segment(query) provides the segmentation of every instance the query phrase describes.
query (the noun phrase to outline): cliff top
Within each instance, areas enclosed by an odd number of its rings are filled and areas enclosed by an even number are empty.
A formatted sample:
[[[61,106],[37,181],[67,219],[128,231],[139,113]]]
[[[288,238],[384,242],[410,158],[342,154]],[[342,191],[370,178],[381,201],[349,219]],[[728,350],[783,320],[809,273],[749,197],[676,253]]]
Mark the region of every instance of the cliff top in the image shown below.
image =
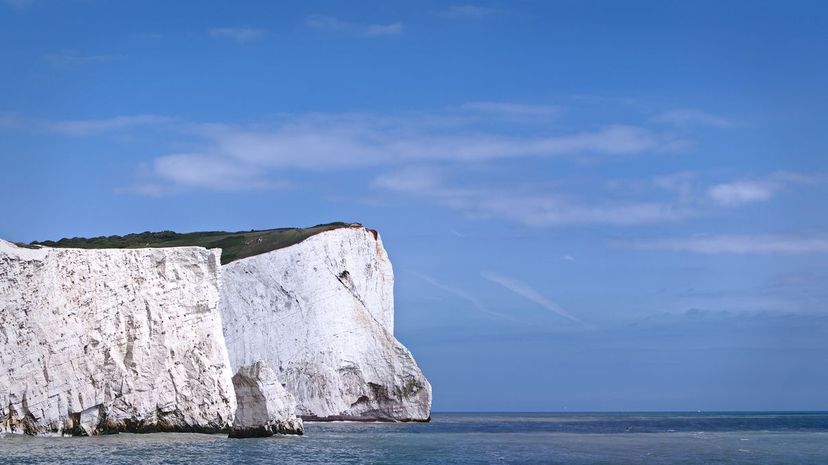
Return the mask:
[[[110,248],[142,248],[196,246],[222,249],[221,262],[225,264],[239,259],[257,255],[296,244],[312,236],[322,232],[340,228],[362,226],[357,223],[334,222],[305,228],[282,228],[233,232],[213,231],[182,233],[170,231],[133,233],[122,236],[104,236],[89,238],[64,238],[57,241],[33,241],[30,246],[43,246],[59,248],[103,249]]]

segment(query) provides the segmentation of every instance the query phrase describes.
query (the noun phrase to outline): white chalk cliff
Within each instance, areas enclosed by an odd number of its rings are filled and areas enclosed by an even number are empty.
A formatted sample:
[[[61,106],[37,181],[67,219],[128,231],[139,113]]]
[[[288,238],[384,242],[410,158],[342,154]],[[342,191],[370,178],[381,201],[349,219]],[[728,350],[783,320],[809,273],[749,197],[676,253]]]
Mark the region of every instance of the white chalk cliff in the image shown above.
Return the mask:
[[[393,337],[393,272],[378,233],[357,225],[324,231],[294,245],[220,265],[220,250],[197,247],[122,249],[26,248],[0,240],[0,431],[33,434],[97,434],[121,431],[229,431],[233,437],[265,436],[275,433],[302,434],[302,419],[424,421],[430,418],[431,388],[408,350]]]
[[[296,406],[293,396],[285,390],[270,367],[261,361],[251,365],[241,367],[233,379],[237,402],[237,408],[230,437],[240,438],[253,437],[267,437],[276,434],[304,434],[303,421],[295,416]]]
[[[219,251],[195,247],[122,250],[28,249],[0,240],[0,432],[96,434],[117,431],[217,431],[229,429],[237,405],[217,306],[219,299]]]
[[[326,419],[427,421],[430,417],[431,388],[409,351],[393,337],[393,275],[391,265],[379,235],[374,231],[354,226],[319,233],[295,245],[235,261],[223,266],[220,310],[231,364],[235,370],[263,360],[297,401],[298,414],[307,419]]]

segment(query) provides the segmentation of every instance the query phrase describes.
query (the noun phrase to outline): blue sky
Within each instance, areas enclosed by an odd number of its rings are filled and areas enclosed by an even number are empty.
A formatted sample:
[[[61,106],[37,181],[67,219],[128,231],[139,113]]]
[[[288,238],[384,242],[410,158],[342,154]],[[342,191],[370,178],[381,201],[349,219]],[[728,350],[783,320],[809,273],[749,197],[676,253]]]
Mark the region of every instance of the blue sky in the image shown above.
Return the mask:
[[[0,10],[0,238],[25,241],[158,230],[231,230],[308,225],[339,220],[360,222],[380,230],[396,269],[397,336],[411,348],[435,386],[435,410],[631,410],[828,409],[828,214],[828,131],[828,9],[819,2],[600,2],[215,2],[2,0]]]

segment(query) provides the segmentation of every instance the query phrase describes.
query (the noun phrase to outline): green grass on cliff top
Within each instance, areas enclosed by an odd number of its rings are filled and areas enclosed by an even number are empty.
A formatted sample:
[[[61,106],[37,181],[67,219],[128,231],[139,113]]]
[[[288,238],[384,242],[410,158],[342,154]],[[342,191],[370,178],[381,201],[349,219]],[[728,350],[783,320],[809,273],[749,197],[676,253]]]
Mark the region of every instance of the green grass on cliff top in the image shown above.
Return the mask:
[[[351,226],[352,223],[336,222],[334,223],[322,224],[307,228],[283,228],[234,232],[214,231],[183,233],[178,233],[171,231],[149,232],[88,238],[65,238],[55,241],[31,242],[33,246],[39,245],[48,247],[93,249],[126,248],[197,246],[222,249],[221,260],[222,264],[293,245],[321,232]]]

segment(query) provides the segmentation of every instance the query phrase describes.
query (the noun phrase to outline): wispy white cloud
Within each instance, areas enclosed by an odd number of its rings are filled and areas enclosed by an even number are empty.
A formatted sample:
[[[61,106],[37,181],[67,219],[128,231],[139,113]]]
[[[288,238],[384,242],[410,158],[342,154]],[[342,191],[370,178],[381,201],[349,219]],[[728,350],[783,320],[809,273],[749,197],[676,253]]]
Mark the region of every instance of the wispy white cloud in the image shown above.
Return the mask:
[[[400,192],[425,195],[431,193],[438,196],[448,189],[443,185],[442,172],[436,168],[424,166],[410,166],[402,169],[380,175],[373,181],[374,187]]]
[[[223,27],[221,28],[213,28],[208,31],[209,35],[214,38],[230,40],[239,43],[244,43],[254,41],[262,38],[265,34],[265,30],[249,27]]]
[[[125,187],[119,187],[114,189],[114,194],[133,194],[148,197],[162,197],[168,194],[174,189],[169,186],[156,183],[141,183]]]
[[[496,273],[487,271],[482,271],[481,276],[488,281],[497,284],[518,295],[525,298],[554,313],[577,323],[584,324],[583,321],[573,316],[559,305],[548,299],[539,292],[527,284],[519,280]]]
[[[684,171],[686,172],[681,172],[657,176],[653,178],[653,184],[659,188],[678,193],[683,198],[688,198],[694,190],[694,183],[697,178],[697,174],[693,172]]]
[[[789,171],[780,171],[760,176],[755,176],[750,180],[739,179],[715,183],[704,182],[704,176],[697,172],[685,171],[676,173],[657,176],[653,178],[653,185],[665,190],[677,193],[684,202],[700,204],[706,202],[718,207],[738,207],[746,204],[764,202],[770,200],[783,191],[795,186],[812,186],[825,183],[828,179],[823,173],[804,173]]]
[[[159,115],[145,114],[143,115],[129,115],[100,119],[72,120],[68,120],[45,122],[39,123],[47,130],[67,135],[76,136],[83,136],[94,135],[112,131],[124,130],[141,126],[147,126],[158,125],[172,122],[174,119],[170,117]]]
[[[462,289],[445,284],[425,274],[414,271],[410,272],[420,279],[439,289],[452,294],[471,304],[474,309],[481,313],[500,318],[516,321],[518,320],[510,315],[497,312],[491,310],[477,298]]]
[[[734,182],[719,184],[711,187],[707,192],[708,196],[715,202],[724,206],[737,206],[749,203],[765,201],[771,199],[779,186],[771,182],[741,181]]]
[[[648,250],[663,250],[704,254],[795,254],[828,253],[828,236],[741,235],[705,235],[689,237],[648,239],[644,240],[615,242],[616,245]]]
[[[657,115],[650,120],[656,123],[673,125],[681,127],[695,125],[709,126],[723,128],[732,126],[733,124],[730,120],[724,117],[695,109],[675,109]]]
[[[509,221],[532,227],[557,227],[577,225],[633,226],[677,222],[707,215],[723,207],[733,207],[761,194],[739,192],[735,194],[723,188],[710,188],[718,197],[716,201],[708,198],[707,191],[694,189],[693,182],[698,178],[698,174],[688,172],[656,177],[651,184],[644,181],[642,190],[631,196],[615,191],[610,195],[603,195],[598,188],[587,196],[567,194],[567,189],[539,185],[513,184],[503,187],[490,183],[476,183],[450,175],[450,171],[432,166],[414,165],[389,171],[376,176],[372,184],[374,188],[429,201],[461,212],[470,218]],[[768,181],[776,190],[785,187],[781,181]],[[652,187],[674,192],[674,196],[667,196]],[[796,173],[785,173],[785,179],[799,179]],[[809,176],[807,181],[816,183],[817,176]],[[774,174],[766,179],[782,179]],[[650,200],[639,200],[643,194]]]
[[[446,182],[442,172],[433,168],[416,166],[405,168],[378,176],[373,183],[374,187],[396,192],[419,196],[460,211],[471,217],[514,221],[528,226],[539,227],[550,227],[583,224],[596,224],[626,226],[676,221],[695,215],[694,211],[684,206],[654,202],[585,201],[548,191],[516,187],[501,189],[493,187],[453,187]]]
[[[189,125],[189,135],[196,138],[197,149],[188,151],[192,160],[202,157],[208,162],[219,159],[262,173],[289,170],[327,171],[340,169],[444,163],[481,163],[513,158],[577,156],[626,156],[650,152],[667,152],[675,150],[676,139],[641,127],[626,125],[610,125],[590,131],[551,134],[547,128],[539,128],[540,133],[514,134],[500,132],[485,124],[478,126],[474,120],[453,117],[443,118],[443,114],[423,114],[396,116],[349,114],[313,114],[297,116],[283,116],[273,125],[250,128],[216,124]],[[414,186],[408,186],[403,190],[414,191]],[[165,164],[156,164],[161,170]]]
[[[90,64],[103,63],[115,61],[124,58],[120,55],[102,54],[85,54],[75,50],[65,50],[44,55],[45,60],[55,66],[70,66]]]
[[[182,188],[200,188],[218,191],[239,191],[277,189],[289,187],[289,183],[285,181],[276,181],[264,176],[263,172],[259,169],[223,158],[217,158],[183,153],[169,155],[155,159],[153,163],[153,171],[163,180],[171,183],[173,187]]]
[[[440,16],[449,19],[479,19],[494,15],[502,11],[496,8],[485,6],[469,4],[460,4],[451,6],[437,13]]]
[[[685,141],[642,126],[611,124],[580,131],[555,129],[560,125],[537,125],[529,131],[514,131],[478,117],[482,112],[527,115],[553,115],[558,108],[546,105],[487,101],[470,103],[433,112],[386,115],[368,114],[322,114],[280,115],[269,123],[246,126],[219,124],[193,124],[162,115],[122,115],[109,118],[54,121],[28,121],[33,128],[73,136],[88,136],[152,126],[167,130],[167,141],[185,149],[183,153],[169,153],[155,157],[147,163],[149,173],[138,184],[148,188],[134,189],[130,192],[152,195],[177,192],[181,188],[225,191],[282,187],[287,176],[300,171],[319,172],[347,169],[389,168],[374,179],[373,187],[423,199],[463,212],[467,217],[504,219],[531,226],[553,226],[577,224],[632,225],[681,220],[696,215],[692,208],[669,201],[647,201],[565,195],[560,190],[526,184],[497,187],[464,180],[461,184],[448,182],[444,172],[456,174],[458,166],[479,166],[513,159],[571,157],[588,160],[609,157],[669,153]],[[20,115],[4,114],[0,124],[7,127],[21,125]]]
[[[678,221],[694,215],[692,210],[668,204],[653,202],[590,202],[573,203],[558,196],[548,194],[536,195],[511,195],[507,192],[493,192],[492,195],[487,195],[478,207],[484,217],[497,219],[501,218],[519,222],[528,226],[543,227],[550,227],[570,225],[603,225],[628,226]]]
[[[308,26],[314,29],[365,37],[378,37],[400,35],[403,31],[403,24],[400,22],[394,22],[386,24],[368,24],[346,21],[333,17],[321,15],[313,15],[307,18],[306,22]]]
[[[525,182],[492,183],[458,175],[460,167],[478,167],[515,159],[555,157],[608,157],[670,152],[682,141],[644,127],[612,124],[589,131],[559,132],[540,125],[527,132],[501,131],[489,121],[461,117],[465,114],[496,112],[553,115],[555,107],[504,102],[473,102],[441,112],[396,115],[332,114],[283,115],[269,124],[245,127],[217,124],[192,124],[161,115],[122,115],[109,118],[54,121],[28,120],[15,113],[0,114],[0,128],[29,128],[78,137],[126,131],[141,127],[160,127],[179,140],[187,152],[162,154],[149,161],[147,174],[122,192],[154,196],[172,194],[184,189],[234,191],[286,188],[286,178],[299,171],[314,172],[387,168],[374,177],[371,187],[456,210],[468,218],[507,221],[533,227],[559,227],[575,225],[633,226],[683,221],[710,213],[714,208],[763,201],[789,184],[813,184],[821,181],[818,176],[792,172],[775,173],[755,181],[733,181],[695,190],[694,184],[703,184],[699,173],[685,172],[659,176],[636,187],[633,193],[616,189],[608,196],[599,189],[575,195],[563,187]],[[660,195],[654,186],[679,195]]]
[[[581,157],[592,160],[603,157],[673,152],[686,141],[639,125],[609,124],[584,130],[561,130],[547,124],[535,125],[528,131],[513,131],[510,125],[495,124],[479,115],[499,114],[527,116],[532,120],[557,114],[555,106],[505,102],[479,101],[431,112],[392,114],[324,114],[279,115],[269,123],[246,126],[190,123],[166,116],[149,114],[121,115],[107,118],[51,121],[31,119],[8,113],[0,115],[0,127],[25,127],[72,136],[89,136],[143,127],[160,126],[185,143],[188,163],[212,166],[222,163],[240,174],[246,170],[257,182],[249,183],[250,189],[259,189],[265,179],[290,170],[323,171],[385,167],[408,167],[404,173],[387,173],[376,180],[375,185],[385,189],[417,195],[435,186],[416,186],[416,166],[480,164],[512,159],[560,157]],[[451,189],[441,185],[428,195],[472,215],[485,216],[509,209],[508,215],[536,224],[598,223],[631,224],[687,216],[671,206],[654,203],[632,203],[614,202],[585,205],[545,192],[514,192],[499,199],[483,194],[484,189]],[[185,181],[180,172],[179,153],[159,155],[150,163],[155,177],[151,184],[170,182],[206,189],[216,185],[210,178],[196,183],[195,176],[213,176],[210,170],[195,170]],[[515,214],[513,206],[522,205]]]
[[[562,134],[516,136],[461,127],[457,132],[433,132],[421,126],[418,120],[391,120],[356,117],[316,116],[308,119],[299,118],[271,130],[248,130],[231,127],[207,126],[201,131],[202,135],[229,156],[247,160],[269,166],[302,166],[312,168],[333,168],[344,165],[358,166],[410,162],[435,161],[484,161],[518,157],[541,157],[580,154],[627,155],[651,151],[671,151],[675,140],[640,127],[621,125],[611,125],[597,130]]]

